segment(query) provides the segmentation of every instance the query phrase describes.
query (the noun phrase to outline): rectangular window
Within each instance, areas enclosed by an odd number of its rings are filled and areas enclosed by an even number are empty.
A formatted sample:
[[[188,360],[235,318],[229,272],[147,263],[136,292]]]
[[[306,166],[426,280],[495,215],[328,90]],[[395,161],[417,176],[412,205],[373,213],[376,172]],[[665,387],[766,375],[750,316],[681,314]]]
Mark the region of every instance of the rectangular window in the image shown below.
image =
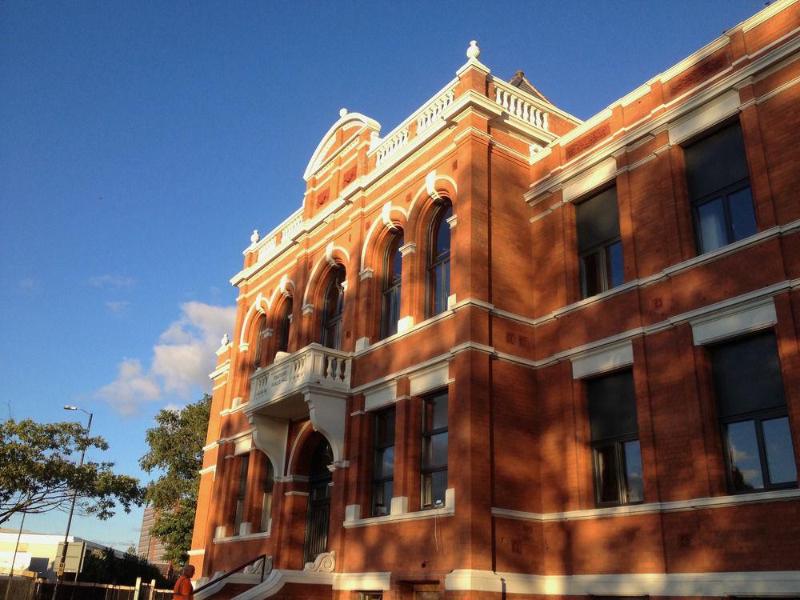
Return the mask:
[[[624,281],[622,246],[620,238],[616,188],[612,187],[601,192],[576,206],[576,216],[582,298],[587,298],[620,285]]]
[[[423,509],[441,507],[445,505],[445,494],[447,487],[448,455],[448,396],[447,391],[443,391],[423,399],[422,448],[421,477],[421,504]]]
[[[740,124],[735,122],[685,147],[684,152],[687,182],[692,206],[696,239],[699,254],[711,251],[755,234],[757,230],[743,139]]]
[[[769,332],[712,346],[710,350],[714,384],[721,427],[729,487],[734,492],[747,492],[796,486],[797,474],[775,338],[773,333]]]
[[[644,501],[641,454],[639,441],[635,394],[632,371],[624,371],[587,380],[586,384],[591,432],[591,445],[593,450],[595,491],[597,504],[603,506],[638,503]]]
[[[240,465],[239,472],[239,476],[237,484],[237,492],[235,506],[234,522],[233,535],[238,535],[244,514],[245,501],[246,497],[249,454],[244,454],[239,456]]]
[[[389,514],[393,495],[393,479],[395,432],[395,409],[393,407],[375,413],[374,420],[373,466],[372,489],[372,516],[383,516]]]
[[[359,600],[382,600],[383,598],[382,592],[377,591],[375,592],[359,592]]]

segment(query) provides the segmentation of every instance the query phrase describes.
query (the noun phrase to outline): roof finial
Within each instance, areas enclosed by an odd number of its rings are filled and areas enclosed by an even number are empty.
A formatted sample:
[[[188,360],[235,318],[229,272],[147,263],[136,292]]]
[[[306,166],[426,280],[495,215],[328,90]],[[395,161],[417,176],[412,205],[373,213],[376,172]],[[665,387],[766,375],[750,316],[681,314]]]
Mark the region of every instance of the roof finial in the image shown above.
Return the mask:
[[[480,55],[480,49],[477,44],[477,41],[471,40],[468,48],[466,52],[466,56],[471,60],[477,60]]]
[[[251,243],[255,244],[256,243],[258,242],[260,238],[259,233],[257,229],[254,229],[250,237]]]
[[[341,118],[345,117],[348,113],[348,109],[346,108],[342,108],[339,110],[339,114],[340,118]]]

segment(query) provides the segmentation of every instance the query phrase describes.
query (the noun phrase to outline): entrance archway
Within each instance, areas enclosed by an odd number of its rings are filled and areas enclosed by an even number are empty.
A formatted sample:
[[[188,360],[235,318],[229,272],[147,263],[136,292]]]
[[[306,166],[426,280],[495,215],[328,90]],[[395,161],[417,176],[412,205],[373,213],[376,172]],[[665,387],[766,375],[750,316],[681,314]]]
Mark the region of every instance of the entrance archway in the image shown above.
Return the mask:
[[[309,479],[309,489],[304,548],[304,562],[313,562],[318,555],[327,551],[330,512],[331,474],[329,467],[333,462],[333,454],[330,444],[320,433],[314,433],[307,442],[311,454],[308,473]]]

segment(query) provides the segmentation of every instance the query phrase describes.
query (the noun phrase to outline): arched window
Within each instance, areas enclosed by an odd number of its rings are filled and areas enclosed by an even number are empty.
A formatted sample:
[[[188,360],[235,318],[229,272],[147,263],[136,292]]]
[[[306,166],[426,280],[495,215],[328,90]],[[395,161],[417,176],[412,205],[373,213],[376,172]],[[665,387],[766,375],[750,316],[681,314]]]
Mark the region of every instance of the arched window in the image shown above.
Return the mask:
[[[271,512],[274,483],[274,476],[271,462],[265,455],[264,460],[264,472],[262,484],[261,527],[261,532],[266,532],[270,531]]]
[[[330,274],[325,293],[322,320],[322,345],[330,348],[341,349],[342,320],[344,305],[344,286],[346,273],[344,267],[336,266]]]
[[[257,369],[264,365],[264,356],[267,344],[268,331],[266,323],[266,319],[262,316],[259,320],[257,331],[253,356],[253,368]]]
[[[384,273],[382,290],[381,339],[397,333],[401,296],[402,260],[400,249],[404,242],[403,232],[394,233],[387,249],[384,262]]]
[[[279,320],[277,324],[278,330],[278,340],[277,351],[282,352],[288,352],[289,344],[289,337],[292,320],[293,301],[291,297],[288,297],[283,303]]]
[[[434,218],[429,246],[428,263],[428,316],[434,316],[447,309],[447,304],[450,293],[450,254],[451,238],[450,225],[447,220],[452,216],[452,205],[448,203],[440,208]]]

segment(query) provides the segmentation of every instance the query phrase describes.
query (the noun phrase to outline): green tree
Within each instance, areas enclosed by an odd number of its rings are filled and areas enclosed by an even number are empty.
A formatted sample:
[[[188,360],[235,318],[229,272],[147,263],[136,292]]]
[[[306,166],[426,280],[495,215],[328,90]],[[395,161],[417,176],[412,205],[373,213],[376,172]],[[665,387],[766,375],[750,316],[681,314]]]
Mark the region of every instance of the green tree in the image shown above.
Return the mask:
[[[107,519],[113,515],[118,504],[128,513],[133,505],[141,505],[144,491],[136,478],[113,473],[113,463],[87,461],[80,466],[77,459],[82,452],[90,449],[107,450],[109,446],[102,437],[89,437],[86,430],[79,424],[74,422],[38,423],[32,420],[17,421],[10,419],[0,424],[0,525],[17,513],[37,514],[56,509],[68,509],[74,494],[77,494],[76,509],[84,514],[92,514],[101,519]]]
[[[150,450],[140,459],[140,466],[148,473],[156,472],[160,474],[146,489],[146,501],[154,507],[156,515],[151,534],[162,541],[167,559],[177,563],[185,562],[190,548],[202,462],[203,450],[208,425],[211,397],[206,394],[202,399],[179,410],[162,410],[155,416],[156,426],[147,430],[146,439]]]
[[[88,550],[85,556],[82,570],[79,576],[79,581],[125,585],[133,585],[137,577],[141,577],[143,581],[148,582],[152,579],[156,579],[157,586],[164,587],[171,584],[170,580],[164,577],[163,573],[155,566],[128,550],[124,554],[117,552],[110,548]]]

